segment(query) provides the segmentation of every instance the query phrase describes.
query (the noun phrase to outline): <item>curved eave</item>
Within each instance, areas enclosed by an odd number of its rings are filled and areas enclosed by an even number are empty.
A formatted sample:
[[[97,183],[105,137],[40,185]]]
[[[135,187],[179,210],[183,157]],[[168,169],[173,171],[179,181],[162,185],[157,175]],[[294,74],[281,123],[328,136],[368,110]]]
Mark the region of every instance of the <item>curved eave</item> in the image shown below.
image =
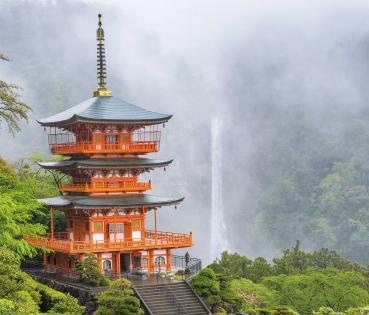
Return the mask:
[[[165,167],[172,163],[173,160],[163,161],[159,160],[143,159],[126,159],[128,160],[120,159],[115,161],[102,159],[88,159],[84,160],[67,160],[55,162],[38,162],[39,166],[45,169],[61,170],[66,169],[111,169],[109,168],[118,169],[150,169],[154,168]]]
[[[135,195],[115,196],[94,197],[78,196],[61,196],[50,198],[39,199],[37,200],[51,207],[60,208],[91,209],[109,209],[115,207],[128,208],[140,206],[149,207],[158,207],[175,205],[183,201],[185,197],[177,198],[162,197],[144,194],[133,194]]]
[[[77,115],[73,115],[72,117],[66,120],[55,121],[51,122],[50,121],[36,120],[40,125],[46,127],[57,127],[69,125],[79,122],[91,123],[112,124],[137,125],[151,125],[165,123],[169,121],[174,115],[168,115],[159,119],[144,119],[122,120],[100,119],[95,119],[81,116]]]

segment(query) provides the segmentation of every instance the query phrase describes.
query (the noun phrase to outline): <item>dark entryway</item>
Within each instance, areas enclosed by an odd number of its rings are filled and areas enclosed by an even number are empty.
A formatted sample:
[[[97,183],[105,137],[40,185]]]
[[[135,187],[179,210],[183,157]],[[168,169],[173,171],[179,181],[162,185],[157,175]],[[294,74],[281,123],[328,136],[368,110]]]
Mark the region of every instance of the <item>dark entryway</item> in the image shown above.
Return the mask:
[[[124,272],[129,272],[130,270],[130,253],[122,253],[124,254],[119,254],[121,255],[120,260],[121,266],[121,271]]]

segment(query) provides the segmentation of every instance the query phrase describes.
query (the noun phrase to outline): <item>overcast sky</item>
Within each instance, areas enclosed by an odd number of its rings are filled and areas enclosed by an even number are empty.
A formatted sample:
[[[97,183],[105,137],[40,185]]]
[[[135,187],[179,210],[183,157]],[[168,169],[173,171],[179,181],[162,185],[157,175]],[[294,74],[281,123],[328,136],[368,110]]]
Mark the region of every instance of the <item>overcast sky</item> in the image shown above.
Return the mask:
[[[230,249],[252,257],[269,253],[273,250],[254,228],[257,186],[257,178],[252,177],[249,161],[258,149],[257,135],[264,126],[261,117],[254,112],[266,106],[282,107],[297,106],[314,112],[318,118],[332,108],[339,110],[367,106],[369,75],[369,1],[265,1],[261,0],[227,1],[208,0],[166,1],[34,1],[0,0],[0,50],[13,61],[0,64],[0,78],[18,84],[23,88],[22,97],[33,109],[29,124],[22,125],[23,132],[13,138],[4,126],[0,131],[1,155],[11,161],[36,153],[48,154],[47,137],[34,120],[65,109],[90,97],[96,86],[96,47],[95,36],[98,12],[103,15],[103,26],[106,36],[107,84],[113,95],[154,111],[173,114],[162,135],[162,150],[157,157],[176,159],[166,172],[158,171],[152,175],[155,193],[166,195],[185,195],[185,201],[178,210],[162,208],[159,212],[159,228],[163,230],[194,233],[195,246],[191,253],[209,262],[210,258],[211,162],[210,124],[212,117],[223,116],[222,144],[224,212],[228,233],[227,237]]]

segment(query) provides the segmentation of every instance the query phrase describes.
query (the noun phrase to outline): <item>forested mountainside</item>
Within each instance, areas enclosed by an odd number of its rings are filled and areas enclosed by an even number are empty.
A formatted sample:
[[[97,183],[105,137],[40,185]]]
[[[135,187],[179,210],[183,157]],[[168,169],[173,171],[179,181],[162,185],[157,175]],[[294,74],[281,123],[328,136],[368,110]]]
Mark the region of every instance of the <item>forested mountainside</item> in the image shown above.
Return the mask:
[[[259,122],[265,117],[259,134],[255,134],[256,149],[249,158],[248,170],[250,178],[254,180],[256,193],[251,204],[246,200],[239,214],[243,219],[238,218],[236,227],[243,222],[246,227],[249,221],[256,223],[249,241],[256,240],[253,244],[256,249],[260,238],[265,242],[280,250],[291,246],[294,240],[300,239],[304,247],[314,250],[324,247],[336,250],[339,254],[364,264],[369,262],[369,245],[367,241],[369,222],[369,111],[365,109],[353,112],[339,113],[325,111],[323,116],[318,116],[312,111],[291,108],[279,109],[258,109]],[[250,207],[254,207],[253,214],[250,216]]]
[[[220,258],[215,261],[192,279],[193,288],[204,300],[214,314],[237,314],[274,315],[363,315],[369,312],[369,269],[340,256],[336,252],[324,249],[314,252],[306,252],[301,249],[298,241],[294,248],[285,250],[281,257],[274,258],[271,263],[260,256],[253,260],[236,253],[223,252]]]

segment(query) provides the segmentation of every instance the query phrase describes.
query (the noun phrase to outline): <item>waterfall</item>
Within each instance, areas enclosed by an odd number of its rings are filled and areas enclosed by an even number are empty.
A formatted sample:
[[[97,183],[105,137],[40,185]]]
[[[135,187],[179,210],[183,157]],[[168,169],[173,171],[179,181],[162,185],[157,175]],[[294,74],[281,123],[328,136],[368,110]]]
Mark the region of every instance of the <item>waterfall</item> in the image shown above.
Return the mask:
[[[228,249],[227,234],[226,226],[224,221],[223,210],[222,185],[223,181],[222,176],[222,145],[221,141],[222,131],[222,123],[223,125],[222,117],[218,116],[212,118],[211,125],[211,222],[210,257],[212,260],[220,256],[221,252]]]

